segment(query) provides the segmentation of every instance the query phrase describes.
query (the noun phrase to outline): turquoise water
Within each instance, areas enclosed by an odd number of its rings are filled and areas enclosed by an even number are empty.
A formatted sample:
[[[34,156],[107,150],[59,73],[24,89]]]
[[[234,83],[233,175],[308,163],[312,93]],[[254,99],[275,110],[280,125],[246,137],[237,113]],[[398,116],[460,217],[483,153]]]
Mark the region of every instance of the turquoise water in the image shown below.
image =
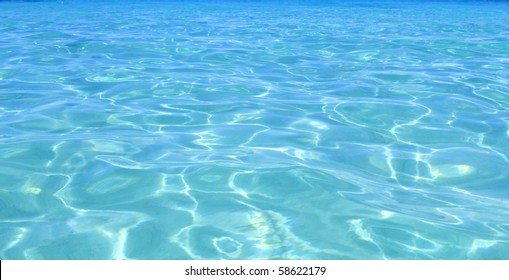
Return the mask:
[[[139,3],[69,1],[28,3],[0,2],[0,259],[509,259],[509,4],[485,2],[282,3],[252,2],[151,2]]]

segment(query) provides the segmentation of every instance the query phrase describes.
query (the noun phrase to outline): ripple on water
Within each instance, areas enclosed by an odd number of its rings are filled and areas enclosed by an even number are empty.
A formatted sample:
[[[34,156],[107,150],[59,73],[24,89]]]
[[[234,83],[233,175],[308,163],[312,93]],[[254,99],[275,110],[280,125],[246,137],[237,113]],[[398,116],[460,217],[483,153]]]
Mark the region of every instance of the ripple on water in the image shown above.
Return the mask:
[[[57,14],[50,3],[1,3],[0,52],[0,189],[0,259],[507,259],[509,239],[507,183],[509,179],[508,40],[502,32],[509,27],[499,15],[504,5],[476,3],[407,5],[400,3],[290,5],[237,3],[196,5],[188,3],[103,5],[101,9],[85,3],[78,8],[62,3]]]

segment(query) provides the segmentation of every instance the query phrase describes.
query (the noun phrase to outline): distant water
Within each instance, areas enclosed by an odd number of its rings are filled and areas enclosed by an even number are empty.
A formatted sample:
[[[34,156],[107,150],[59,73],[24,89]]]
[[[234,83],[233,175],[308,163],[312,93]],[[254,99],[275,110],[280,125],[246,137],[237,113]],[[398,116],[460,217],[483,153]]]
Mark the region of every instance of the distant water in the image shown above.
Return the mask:
[[[509,259],[509,4],[490,2],[370,2],[308,2],[271,4],[266,2],[158,2],[138,3],[73,1],[28,3],[3,1],[0,10],[0,259]]]

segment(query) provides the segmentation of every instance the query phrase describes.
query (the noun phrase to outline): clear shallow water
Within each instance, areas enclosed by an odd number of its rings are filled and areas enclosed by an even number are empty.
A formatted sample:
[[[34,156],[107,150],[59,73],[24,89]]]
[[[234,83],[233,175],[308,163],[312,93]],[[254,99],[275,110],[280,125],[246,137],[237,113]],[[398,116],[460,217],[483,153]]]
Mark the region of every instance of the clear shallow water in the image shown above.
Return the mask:
[[[299,4],[239,3],[163,3],[134,4],[74,3],[0,3],[0,259],[480,259],[509,259],[509,8],[507,4],[467,2],[463,3]]]

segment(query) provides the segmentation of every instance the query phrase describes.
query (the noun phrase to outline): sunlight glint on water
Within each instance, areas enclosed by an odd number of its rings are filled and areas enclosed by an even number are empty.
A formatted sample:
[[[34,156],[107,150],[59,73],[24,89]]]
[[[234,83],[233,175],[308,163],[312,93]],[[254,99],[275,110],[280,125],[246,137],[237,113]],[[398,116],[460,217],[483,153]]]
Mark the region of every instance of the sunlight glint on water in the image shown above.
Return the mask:
[[[1,3],[0,10],[0,259],[443,259],[509,259],[509,20],[509,7],[502,3],[345,3],[341,4],[297,3],[154,3],[136,4],[63,2]]]

